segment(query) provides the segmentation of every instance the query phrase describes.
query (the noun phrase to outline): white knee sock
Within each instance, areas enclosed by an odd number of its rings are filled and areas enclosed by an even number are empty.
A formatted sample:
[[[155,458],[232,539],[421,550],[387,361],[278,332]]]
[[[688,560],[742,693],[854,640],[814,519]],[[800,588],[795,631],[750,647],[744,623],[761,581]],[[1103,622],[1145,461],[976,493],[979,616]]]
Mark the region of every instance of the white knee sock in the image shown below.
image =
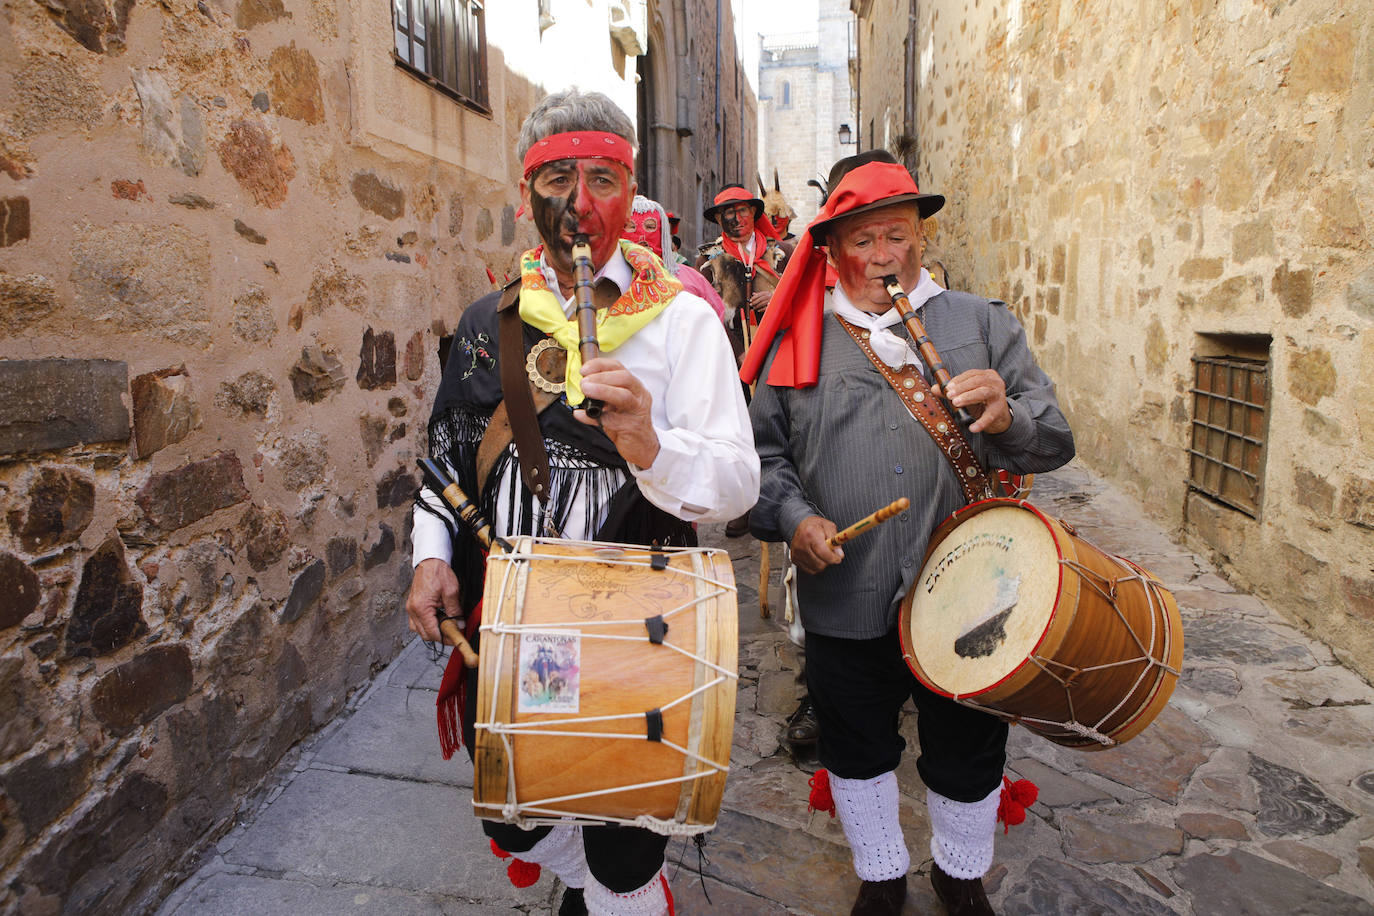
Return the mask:
[[[647,884],[623,894],[614,892],[598,882],[594,876],[588,876],[584,899],[590,916],[664,916],[671,911],[671,892],[668,886],[665,865]]]
[[[846,838],[851,847],[855,870],[859,878],[866,881],[882,881],[904,876],[910,868],[910,856],[904,841],[900,823],[897,779],[894,772],[887,772],[871,779],[846,779],[830,774],[830,787]]]
[[[515,854],[516,858],[537,864],[552,871],[569,888],[582,888],[587,884],[588,872],[580,826],[555,826],[552,831],[527,852]]]
[[[1000,786],[979,802],[963,803],[955,801],[928,790],[927,801],[932,832],[931,851],[934,860],[946,874],[959,879],[981,878],[990,868],[993,858],[995,829],[1001,790]]]

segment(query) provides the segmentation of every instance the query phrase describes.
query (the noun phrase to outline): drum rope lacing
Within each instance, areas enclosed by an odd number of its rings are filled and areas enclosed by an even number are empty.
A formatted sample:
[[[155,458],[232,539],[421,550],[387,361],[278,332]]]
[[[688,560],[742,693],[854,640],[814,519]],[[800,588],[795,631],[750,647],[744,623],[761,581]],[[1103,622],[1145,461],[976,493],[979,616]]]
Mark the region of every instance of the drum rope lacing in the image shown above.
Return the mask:
[[[1015,723],[1025,722],[1043,726],[1057,726],[1110,748],[1120,743],[1099,730],[1116,714],[1135,693],[1153,669],[1159,668],[1177,677],[1181,674],[1177,669],[1150,655],[1146,644],[1153,645],[1157,622],[1163,619],[1166,609],[1158,592],[1163,588],[1153,578],[1140,572],[1111,580],[1073,560],[1061,558],[1059,564],[1078,573],[1081,580],[1098,593],[1108,602],[1141,654],[1134,657],[1093,666],[1072,666],[1033,654],[1028,660],[1063,688],[1070,715],[1070,721],[1059,721],[1024,715],[1014,715],[978,704],[958,695],[953,697],[956,701]],[[1123,691],[1121,699],[1092,726],[1078,722],[1073,701],[1073,683],[1084,673],[1143,663],[1143,666],[1129,690]],[[1150,626],[1147,640],[1142,640],[1125,616],[1116,600],[1119,583],[1139,581],[1147,594]],[[1053,668],[1068,672],[1062,677]],[[1118,557],[1108,557],[1113,560],[1127,562]]]
[[[533,826],[578,823],[591,825],[609,823],[646,828],[661,835],[697,835],[713,829],[714,824],[688,824],[644,814],[631,818],[600,814],[594,818],[545,806],[588,798],[693,781],[728,772],[730,768],[661,737],[658,742],[706,768],[686,775],[528,801],[522,804],[516,800],[515,755],[511,737],[516,734],[643,741],[648,739],[644,733],[619,733],[560,729],[570,725],[644,718],[644,711],[546,722],[513,723],[475,722],[473,727],[499,736],[505,753],[507,774],[507,800],[500,808],[503,820],[525,829]],[[514,550],[501,555],[507,562],[501,581],[500,594],[509,594],[519,562],[539,558],[562,562],[604,564],[652,568],[653,560],[639,561],[621,557],[577,555]],[[634,625],[642,623],[634,619],[602,620],[547,621],[536,624],[482,624],[480,631],[498,636],[513,636],[525,632],[541,632],[566,627],[588,628]],[[661,711],[686,703],[698,695],[739,677],[737,672],[729,670],[666,640],[658,643],[717,673],[717,677],[656,708]],[[715,578],[670,565],[660,569],[715,588],[659,615],[666,620],[738,589]],[[588,633],[583,638],[607,641],[648,642],[649,635],[636,636]],[[497,668],[502,668],[507,639],[496,639]],[[525,817],[526,812],[547,817]]]

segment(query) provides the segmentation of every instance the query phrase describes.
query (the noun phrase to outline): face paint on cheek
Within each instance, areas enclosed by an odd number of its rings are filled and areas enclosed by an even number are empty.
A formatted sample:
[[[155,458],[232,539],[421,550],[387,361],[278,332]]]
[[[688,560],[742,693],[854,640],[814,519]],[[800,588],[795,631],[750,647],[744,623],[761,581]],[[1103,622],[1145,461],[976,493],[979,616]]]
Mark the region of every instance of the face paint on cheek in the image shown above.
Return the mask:
[[[572,195],[564,196],[544,196],[530,188],[531,212],[538,231],[555,266],[567,268],[571,266],[571,246],[562,239],[563,233],[575,233],[577,228],[576,217],[571,208]]]

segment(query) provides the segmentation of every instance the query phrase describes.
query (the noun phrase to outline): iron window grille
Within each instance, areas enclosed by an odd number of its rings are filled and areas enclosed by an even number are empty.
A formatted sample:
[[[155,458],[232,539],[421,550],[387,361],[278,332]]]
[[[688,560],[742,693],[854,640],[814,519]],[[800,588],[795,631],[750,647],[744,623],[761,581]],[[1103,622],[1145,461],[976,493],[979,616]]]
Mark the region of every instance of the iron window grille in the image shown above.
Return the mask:
[[[394,35],[394,59],[398,66],[440,91],[481,112],[488,114],[487,55],[483,1],[479,0],[392,0]]]
[[[1264,360],[1232,356],[1214,357],[1195,356],[1190,457],[1190,487],[1253,517],[1258,517],[1261,503],[1268,409],[1268,363]]]

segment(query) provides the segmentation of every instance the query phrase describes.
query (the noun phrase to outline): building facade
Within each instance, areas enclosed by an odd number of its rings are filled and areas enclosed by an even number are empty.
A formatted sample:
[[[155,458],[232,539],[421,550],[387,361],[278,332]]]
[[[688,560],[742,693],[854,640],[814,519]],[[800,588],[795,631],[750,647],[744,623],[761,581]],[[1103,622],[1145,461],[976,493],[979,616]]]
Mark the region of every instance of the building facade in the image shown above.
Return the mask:
[[[759,71],[759,152],[757,176],[747,176],[742,182],[756,189],[758,179],[773,189],[775,170],[778,185],[797,214],[794,231],[798,234],[816,215],[822,198],[819,189],[807,182],[823,182],[835,161],[857,151],[858,133],[850,80],[850,65],[854,19],[846,0],[821,0],[815,31],[791,31],[798,23],[784,23],[788,30],[762,35]]]
[[[541,0],[522,4],[402,0],[216,0],[154,4],[92,2],[0,5],[0,664],[0,912],[145,912],[303,738],[330,719],[408,639],[402,602],[409,579],[408,522],[441,348],[466,304],[515,271],[519,253],[537,238],[531,223],[516,217],[521,166],[513,153],[520,121],[544,92],[574,84],[610,94],[633,118],[647,105],[653,142],[645,166],[671,208],[696,206],[695,186],[755,159],[754,100],[742,90],[738,60],[717,61],[717,36],[734,33],[729,4],[705,10],[684,0]],[[655,73],[651,98],[641,101],[642,72]],[[454,360],[482,360],[481,350],[451,353]]]
[[[1207,546],[1228,576],[1319,637],[1364,677],[1374,676],[1374,255],[1369,235],[1374,212],[1374,9],[1367,2],[1344,8],[1314,2],[1140,5],[1089,2],[1073,6],[1014,0],[984,4],[854,0],[859,27],[860,116],[877,139],[901,131],[918,139],[915,164],[922,189],[947,194],[935,245],[958,286],[1011,303],[1053,379],[1078,438],[1080,460],[1127,489],[1195,546]]]

